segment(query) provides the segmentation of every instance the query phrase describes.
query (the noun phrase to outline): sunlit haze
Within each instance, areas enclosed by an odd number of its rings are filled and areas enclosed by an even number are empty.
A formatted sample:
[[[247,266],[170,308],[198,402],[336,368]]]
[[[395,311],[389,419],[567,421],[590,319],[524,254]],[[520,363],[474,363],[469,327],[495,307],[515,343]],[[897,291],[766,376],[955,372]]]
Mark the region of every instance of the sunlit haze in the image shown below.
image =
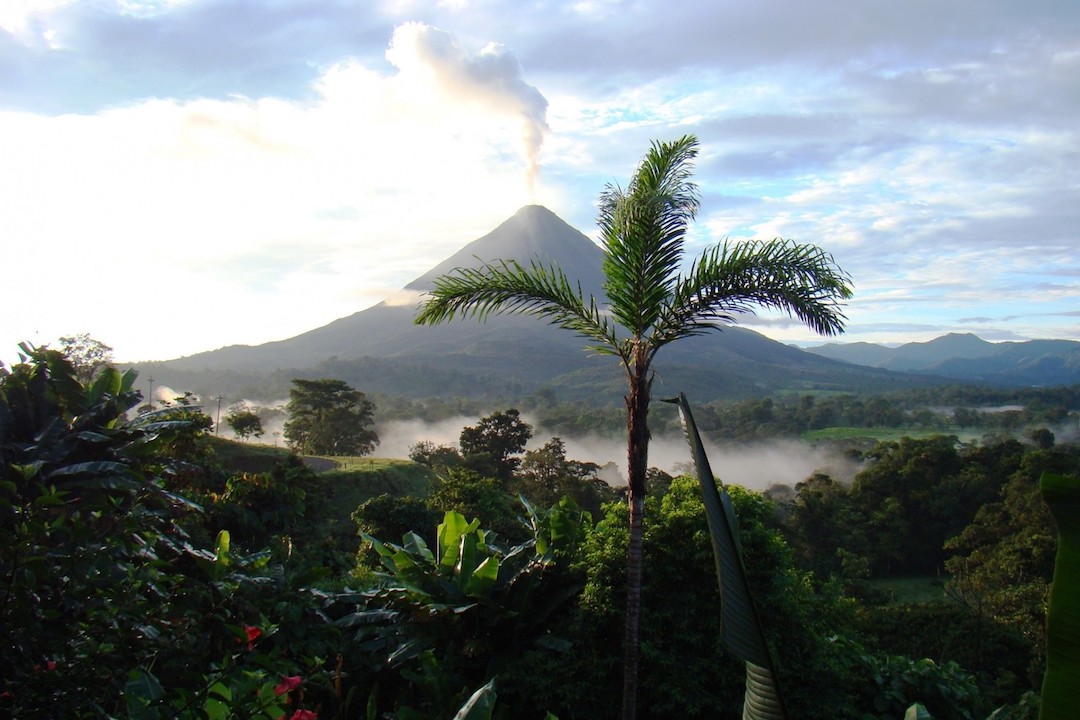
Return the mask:
[[[118,361],[166,359],[229,345],[286,339],[396,295],[404,285],[529,203],[543,204],[586,234],[595,235],[595,199],[607,183],[624,183],[651,141],[695,132],[703,145],[697,172],[704,202],[688,244],[691,254],[722,239],[785,237],[826,247],[855,281],[846,341],[904,342],[969,331],[989,340],[1080,337],[1080,4],[976,2],[820,3],[426,2],[307,0],[255,3],[232,0],[23,0],[0,8],[0,230],[5,270],[0,288],[0,360],[14,361],[20,340],[42,345],[84,331],[113,347]],[[748,319],[748,326],[785,343],[816,340],[801,324],[767,315]]]

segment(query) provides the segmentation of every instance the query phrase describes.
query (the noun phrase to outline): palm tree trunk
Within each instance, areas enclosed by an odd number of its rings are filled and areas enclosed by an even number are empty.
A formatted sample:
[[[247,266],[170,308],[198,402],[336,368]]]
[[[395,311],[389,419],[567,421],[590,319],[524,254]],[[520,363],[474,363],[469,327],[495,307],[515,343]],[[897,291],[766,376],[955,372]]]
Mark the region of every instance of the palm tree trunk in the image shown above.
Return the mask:
[[[643,581],[643,508],[650,436],[647,424],[651,381],[648,376],[649,358],[643,347],[639,347],[635,357],[634,369],[629,378],[629,394],[626,399],[628,432],[629,536],[627,560],[627,596],[624,647],[623,711],[621,720],[636,720],[640,634],[641,596]]]

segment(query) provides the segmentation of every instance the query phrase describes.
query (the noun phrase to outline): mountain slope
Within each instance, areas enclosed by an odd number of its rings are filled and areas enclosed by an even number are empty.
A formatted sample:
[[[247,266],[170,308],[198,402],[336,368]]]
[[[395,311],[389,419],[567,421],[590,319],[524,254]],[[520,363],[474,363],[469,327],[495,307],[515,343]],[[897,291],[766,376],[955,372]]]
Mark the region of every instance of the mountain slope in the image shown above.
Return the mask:
[[[407,285],[406,289],[418,291],[430,291],[436,278],[458,267],[473,267],[482,262],[488,263],[512,258],[526,265],[531,259],[545,265],[556,263],[573,282],[580,281],[586,294],[602,295],[603,275],[602,271],[603,251],[583,234],[566,223],[547,208],[533,205],[523,207],[513,216],[491,232],[468,245]]]
[[[254,346],[236,345],[168,361],[172,368],[218,370],[243,367],[252,370],[310,367],[329,357],[348,359],[363,357],[432,356],[475,348],[484,354],[483,346],[498,337],[499,343],[511,347],[535,334],[538,324],[535,319],[524,317],[495,317],[483,325],[474,321],[430,328],[417,327],[412,322],[421,293],[430,288],[435,278],[454,268],[505,258],[528,264],[532,260],[548,264],[555,262],[573,279],[580,279],[586,292],[600,293],[603,253],[593,242],[542,206],[526,206],[496,228],[408,284],[405,289],[415,292],[415,302],[406,305],[382,303],[289,339]]]
[[[493,316],[484,324],[470,318],[432,328],[413,325],[416,305],[380,304],[289,339],[256,346],[233,346],[161,363],[142,363],[138,367],[164,383],[205,394],[234,396],[244,387],[288,388],[288,378],[315,375],[338,377],[366,391],[409,397],[471,395],[494,392],[524,396],[547,386],[606,400],[622,396],[624,377],[612,357],[587,357],[581,337],[528,316]],[[838,362],[778,343],[744,328],[732,328],[672,344],[657,355],[655,394],[689,392],[699,402],[773,392],[778,389],[879,390],[929,382],[892,372]],[[438,276],[454,268],[501,259],[557,264],[588,293],[601,295],[603,252],[589,239],[543,207],[527,206],[493,230],[408,284],[418,300]]]

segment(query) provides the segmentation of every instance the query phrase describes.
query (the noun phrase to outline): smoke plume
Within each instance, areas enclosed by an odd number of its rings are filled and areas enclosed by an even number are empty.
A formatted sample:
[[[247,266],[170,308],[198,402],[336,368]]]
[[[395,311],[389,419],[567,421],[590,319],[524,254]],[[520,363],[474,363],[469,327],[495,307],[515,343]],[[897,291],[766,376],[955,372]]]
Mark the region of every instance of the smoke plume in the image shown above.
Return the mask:
[[[514,55],[493,42],[476,54],[469,54],[452,34],[418,22],[410,22],[396,28],[385,57],[402,72],[428,75],[440,90],[451,97],[479,104],[495,112],[520,118],[522,128],[522,154],[526,164],[526,178],[530,194],[534,194],[541,147],[548,128],[546,121],[547,100],[537,89],[524,81],[521,67]]]

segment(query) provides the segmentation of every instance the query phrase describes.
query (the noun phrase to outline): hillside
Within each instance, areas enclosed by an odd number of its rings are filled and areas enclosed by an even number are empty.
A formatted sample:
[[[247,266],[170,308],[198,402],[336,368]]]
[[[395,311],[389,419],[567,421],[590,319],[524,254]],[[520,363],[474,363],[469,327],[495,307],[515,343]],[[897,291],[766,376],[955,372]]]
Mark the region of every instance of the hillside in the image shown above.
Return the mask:
[[[256,346],[232,346],[170,361],[136,365],[142,373],[170,386],[206,396],[282,398],[294,376],[328,376],[342,379],[367,392],[406,397],[469,397],[518,398],[549,387],[559,395],[599,402],[617,401],[623,394],[623,377],[615,361],[608,356],[590,357],[583,351],[584,340],[528,316],[492,317],[484,324],[469,319],[437,327],[418,327],[411,322],[417,306],[383,303],[292,338]],[[746,329],[732,328],[684,341],[663,350],[656,361],[656,395],[687,391],[703,402],[722,397],[735,398],[784,390],[878,391],[934,381],[881,369],[856,366],[793,348]],[[586,293],[601,294],[603,253],[593,242],[542,206],[529,206],[405,286],[419,298],[437,276],[456,267],[500,259],[559,264],[571,279],[579,279]]]
[[[1021,342],[990,343],[971,334],[949,334],[927,342],[910,343],[893,348],[867,343],[834,343],[807,348],[808,352],[832,359],[865,366],[952,379],[975,383],[1014,386],[1045,386],[1080,384],[1080,342],[1064,340],[1036,340]]]

